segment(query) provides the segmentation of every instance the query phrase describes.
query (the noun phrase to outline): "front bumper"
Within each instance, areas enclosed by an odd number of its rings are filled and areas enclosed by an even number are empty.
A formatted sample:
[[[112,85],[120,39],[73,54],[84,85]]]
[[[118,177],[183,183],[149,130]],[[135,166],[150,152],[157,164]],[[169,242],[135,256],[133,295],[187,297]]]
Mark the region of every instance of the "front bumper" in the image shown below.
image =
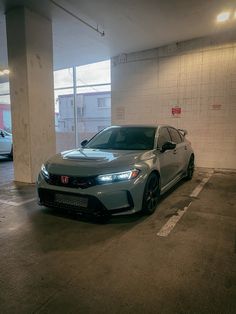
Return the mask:
[[[80,213],[98,215],[108,215],[131,214],[140,211],[142,207],[142,199],[145,183],[146,176],[140,176],[136,179],[131,181],[113,183],[111,184],[97,185],[85,189],[65,187],[52,185],[46,182],[41,174],[39,174],[37,185],[38,190],[39,204],[49,207],[75,211]]]

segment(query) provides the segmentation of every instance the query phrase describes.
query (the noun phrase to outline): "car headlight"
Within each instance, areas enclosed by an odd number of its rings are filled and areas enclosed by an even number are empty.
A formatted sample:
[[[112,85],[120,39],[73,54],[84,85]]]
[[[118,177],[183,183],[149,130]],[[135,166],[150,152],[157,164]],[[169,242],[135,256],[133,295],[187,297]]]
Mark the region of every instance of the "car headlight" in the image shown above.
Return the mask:
[[[117,182],[121,181],[125,181],[133,179],[137,177],[140,171],[138,169],[134,169],[132,170],[121,172],[108,174],[102,175],[100,175],[97,177],[98,183],[102,184],[107,183]]]
[[[45,178],[49,179],[49,174],[44,164],[42,164],[41,168],[41,172]]]

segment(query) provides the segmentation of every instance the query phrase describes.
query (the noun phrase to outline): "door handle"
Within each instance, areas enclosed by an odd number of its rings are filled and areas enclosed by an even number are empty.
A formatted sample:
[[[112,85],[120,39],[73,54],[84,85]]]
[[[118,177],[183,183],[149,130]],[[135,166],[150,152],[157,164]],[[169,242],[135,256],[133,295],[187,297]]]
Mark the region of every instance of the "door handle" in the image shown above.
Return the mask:
[[[177,152],[177,150],[175,148],[173,151],[173,154],[176,154]]]

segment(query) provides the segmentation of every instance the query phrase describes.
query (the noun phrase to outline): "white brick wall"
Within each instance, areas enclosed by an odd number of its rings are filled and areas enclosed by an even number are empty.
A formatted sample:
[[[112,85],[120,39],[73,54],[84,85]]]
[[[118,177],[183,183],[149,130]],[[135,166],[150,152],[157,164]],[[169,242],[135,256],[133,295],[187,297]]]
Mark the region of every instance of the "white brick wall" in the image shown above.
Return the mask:
[[[117,56],[112,59],[111,76],[112,104],[112,124],[128,124],[163,123],[187,129],[189,133],[188,137],[192,143],[196,154],[196,160],[197,166],[204,167],[227,168],[236,169],[236,40],[229,40],[221,36],[193,40],[146,51],[132,53],[121,57]],[[180,117],[173,117],[170,109],[176,105],[180,106],[182,111]]]

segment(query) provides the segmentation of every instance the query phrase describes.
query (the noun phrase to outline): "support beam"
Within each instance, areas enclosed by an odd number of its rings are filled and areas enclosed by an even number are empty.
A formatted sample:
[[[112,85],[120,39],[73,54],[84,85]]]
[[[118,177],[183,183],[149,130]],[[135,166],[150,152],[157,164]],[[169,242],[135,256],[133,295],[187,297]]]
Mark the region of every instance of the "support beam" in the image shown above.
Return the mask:
[[[15,180],[17,181],[30,183],[35,182],[37,174],[42,163],[56,152],[54,109],[53,80],[53,59],[52,36],[52,26],[51,21],[23,7],[20,7],[9,10],[6,14],[7,37],[8,47],[8,54],[10,74],[10,85],[11,107],[14,150],[14,164]]]

